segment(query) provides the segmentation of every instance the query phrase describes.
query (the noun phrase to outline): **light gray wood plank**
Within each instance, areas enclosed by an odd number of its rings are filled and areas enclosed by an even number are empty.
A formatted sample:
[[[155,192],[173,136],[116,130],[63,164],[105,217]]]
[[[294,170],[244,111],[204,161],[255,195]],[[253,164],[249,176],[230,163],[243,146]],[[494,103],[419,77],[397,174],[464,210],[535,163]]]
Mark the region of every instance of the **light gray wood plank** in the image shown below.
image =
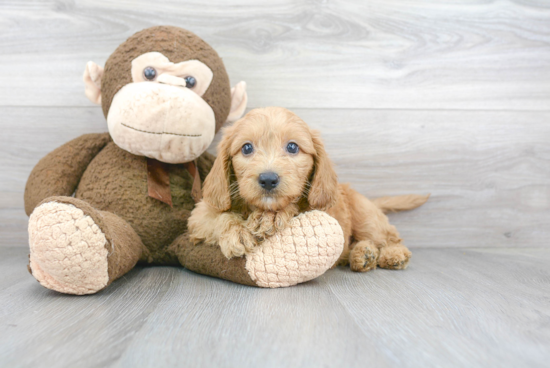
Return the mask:
[[[415,249],[409,269],[402,271],[375,270],[366,274],[353,273],[346,269],[331,270],[317,280],[295,287],[271,290],[246,287],[192,273],[184,269],[165,267],[138,268],[99,294],[83,297],[67,296],[43,289],[27,273],[9,289],[0,290],[0,366],[93,367],[149,367],[170,366],[195,367],[348,366],[467,367],[544,367],[550,357],[548,346],[550,339],[550,272],[547,265],[550,260],[550,249]],[[25,253],[22,247],[0,248],[0,258],[18,264]],[[1,267],[0,280],[9,271]]]
[[[26,266],[29,260],[27,247],[24,246],[27,244],[22,244],[18,247],[1,247],[0,254],[0,268],[1,272],[0,283],[0,292],[21,282],[28,282],[30,275]]]
[[[295,109],[297,113],[314,128],[321,130],[329,153],[335,164],[342,182],[349,182],[361,193],[370,197],[411,193],[432,193],[431,200],[422,208],[406,213],[390,214],[391,221],[396,224],[409,247],[548,247],[550,215],[550,149],[547,142],[550,135],[550,112],[435,111],[413,111],[330,109]],[[0,141],[0,245],[27,244],[27,218],[23,210],[23,191],[28,174],[39,159],[54,148],[81,134],[107,130],[100,108],[9,108],[0,108],[4,130]],[[209,150],[215,153],[215,146]]]
[[[155,1],[154,6],[148,1],[53,1],[27,2],[11,0],[0,3],[0,67],[3,72],[0,84],[0,104],[4,106],[90,106],[84,96],[81,77],[86,61],[93,60],[102,64],[117,46],[135,32],[152,25],[169,24],[189,28],[212,44],[224,59],[233,83],[243,80],[248,82],[250,107],[281,105],[286,107],[331,108],[477,109],[549,110],[550,101],[550,8],[544,0],[518,1],[497,1],[475,0],[442,4],[427,0],[405,1],[330,1],[282,0],[263,2],[250,0],[224,1]]]
[[[547,267],[550,256],[549,250],[511,249],[506,251],[481,249],[465,250],[440,249],[436,250],[419,249],[414,252],[410,267],[404,272],[393,272],[378,270],[366,277],[348,272],[335,272],[320,281],[333,291],[364,332],[375,339],[377,348],[392,352],[393,366],[412,367],[463,367],[482,366],[517,367],[521,366],[546,367],[549,357],[550,328],[548,330],[550,293],[548,286],[550,275]]]
[[[366,360],[375,367],[390,367],[389,362],[382,352],[373,349],[374,343],[369,336],[364,334],[327,288],[320,288],[316,281],[292,288],[274,290],[251,288],[186,272],[177,280],[121,357],[115,367],[155,366],[208,367],[307,367],[333,366],[337,361],[339,366],[353,367]],[[147,350],[143,351],[143,346],[148,346]]]
[[[22,281],[0,292],[0,365],[15,367],[110,367],[121,355],[128,344],[143,324],[167,290],[175,275],[183,270],[159,267],[134,270],[102,292],[92,296],[77,297],[57,293],[42,287],[28,274]]]

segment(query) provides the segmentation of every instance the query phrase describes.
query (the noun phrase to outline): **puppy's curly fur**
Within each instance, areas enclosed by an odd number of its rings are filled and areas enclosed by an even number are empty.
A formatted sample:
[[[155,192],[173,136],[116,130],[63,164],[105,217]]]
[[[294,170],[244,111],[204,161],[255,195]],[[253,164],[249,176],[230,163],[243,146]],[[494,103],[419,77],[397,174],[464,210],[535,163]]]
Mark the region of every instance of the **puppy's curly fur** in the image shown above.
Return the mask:
[[[338,184],[336,174],[324,148],[318,132],[310,129],[307,124],[296,115],[284,108],[270,107],[251,111],[232,126],[225,129],[223,138],[218,147],[218,156],[209,175],[205,179],[203,190],[203,201],[197,205],[188,221],[191,238],[195,241],[204,241],[211,244],[218,243],[224,255],[229,258],[241,256],[252,249],[265,238],[286,227],[291,219],[299,213],[314,209],[323,210],[339,221],[345,235],[345,247],[338,264],[349,264],[352,270],[363,272],[379,267],[394,269],[405,269],[412,254],[403,244],[395,227],[390,224],[384,212],[410,209],[421,206],[429,196],[411,195],[381,198],[371,201],[350,188],[348,184]],[[274,172],[278,175],[278,185],[271,190],[263,189],[258,180],[261,173]],[[242,148],[246,144],[252,145],[252,153],[243,152]],[[291,142],[298,146],[297,152],[288,148]]]

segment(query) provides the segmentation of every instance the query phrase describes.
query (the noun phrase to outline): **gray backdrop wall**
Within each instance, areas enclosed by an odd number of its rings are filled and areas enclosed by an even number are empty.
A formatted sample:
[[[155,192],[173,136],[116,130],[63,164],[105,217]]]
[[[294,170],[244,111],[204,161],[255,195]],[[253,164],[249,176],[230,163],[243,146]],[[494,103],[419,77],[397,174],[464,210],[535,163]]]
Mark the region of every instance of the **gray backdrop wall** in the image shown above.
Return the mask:
[[[30,170],[43,155],[65,142],[84,133],[107,131],[102,112],[84,97],[82,75],[86,61],[92,60],[102,65],[116,46],[139,29],[161,24],[181,26],[195,32],[212,45],[224,59],[233,84],[243,79],[248,82],[249,108],[276,105],[292,108],[313,127],[321,130],[342,182],[350,182],[362,193],[370,197],[407,193],[433,193],[429,203],[416,211],[391,216],[409,247],[548,247],[550,215],[550,3],[543,1],[497,1],[473,0],[442,4],[420,1],[319,1],[273,0],[266,4],[251,0],[209,2],[199,1],[78,1],[4,1],[0,5],[0,246],[27,246],[27,218],[23,210],[23,190]]]

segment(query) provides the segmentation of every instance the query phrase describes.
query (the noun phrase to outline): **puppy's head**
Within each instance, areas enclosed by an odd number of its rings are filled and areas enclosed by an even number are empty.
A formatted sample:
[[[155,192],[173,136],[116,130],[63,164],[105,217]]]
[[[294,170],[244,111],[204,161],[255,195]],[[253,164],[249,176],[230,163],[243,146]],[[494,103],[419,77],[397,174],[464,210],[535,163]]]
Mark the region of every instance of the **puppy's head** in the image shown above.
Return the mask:
[[[218,147],[218,156],[210,173],[205,180],[203,193],[205,201],[221,211],[228,211],[231,207],[231,197],[238,195],[248,204],[264,210],[278,211],[292,203],[297,203],[303,196],[307,199],[310,208],[323,210],[333,205],[337,194],[337,176],[325,151],[318,132],[311,130],[303,120],[293,113],[283,108],[270,107],[250,111],[247,115],[225,130],[223,138]]]

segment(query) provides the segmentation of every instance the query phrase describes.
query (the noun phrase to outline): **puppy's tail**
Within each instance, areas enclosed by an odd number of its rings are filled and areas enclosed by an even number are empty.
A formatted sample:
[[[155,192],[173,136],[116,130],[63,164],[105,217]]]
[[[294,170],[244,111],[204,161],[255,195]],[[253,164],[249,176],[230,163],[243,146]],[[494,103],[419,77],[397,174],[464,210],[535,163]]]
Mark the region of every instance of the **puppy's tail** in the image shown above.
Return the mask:
[[[424,204],[428,199],[431,195],[422,195],[411,194],[407,195],[396,196],[386,197],[382,197],[374,199],[373,203],[385,213],[390,212],[396,212],[400,211],[411,210],[420,206]]]

